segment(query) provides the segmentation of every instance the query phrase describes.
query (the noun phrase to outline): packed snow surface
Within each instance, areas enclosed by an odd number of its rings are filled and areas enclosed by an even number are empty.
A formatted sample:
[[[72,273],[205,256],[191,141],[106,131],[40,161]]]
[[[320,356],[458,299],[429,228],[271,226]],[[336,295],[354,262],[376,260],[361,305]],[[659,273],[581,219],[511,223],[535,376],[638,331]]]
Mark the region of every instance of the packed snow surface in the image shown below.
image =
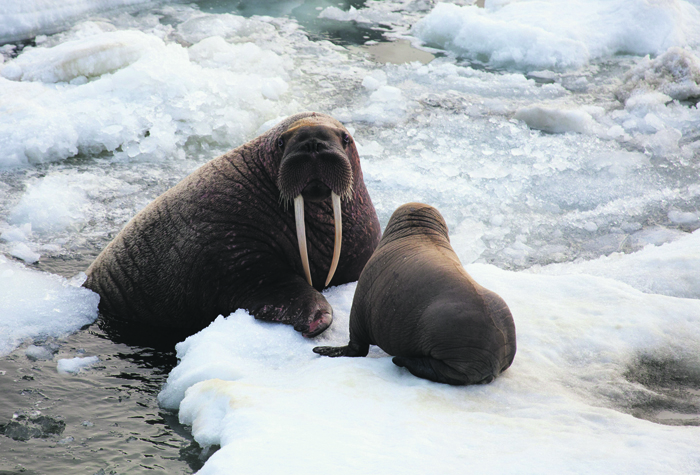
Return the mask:
[[[625,378],[625,373],[642,356],[692,361],[697,366],[700,349],[700,300],[644,294],[618,281],[586,275],[547,276],[503,271],[492,266],[476,264],[466,268],[478,282],[502,295],[512,310],[517,326],[518,349],[513,366],[488,386],[452,387],[419,379],[392,364],[391,358],[375,349],[368,358],[321,358],[310,351],[315,345],[345,345],[348,340],[348,316],[355,283],[325,292],[336,313],[332,329],[313,340],[306,340],[287,326],[257,322],[243,310],[216,320],[209,327],[177,345],[179,364],[171,373],[159,398],[162,406],[179,410],[180,422],[192,426],[192,433],[200,445],[221,445],[200,473],[272,473],[285,470],[291,473],[463,473],[466,465],[475,473],[509,473],[527,459],[527,473],[682,473],[700,469],[696,447],[700,440],[700,427],[669,428],[624,414],[618,409],[653,396],[646,388]],[[655,263],[637,270],[653,280]],[[309,459],[308,447],[318,443],[321,435],[323,443]]]
[[[54,47],[31,49],[2,70],[2,75],[6,78],[17,81],[38,81],[46,83],[67,82],[79,79],[83,82],[92,77],[96,77],[125,67],[136,61],[148,50],[165,48],[164,44],[156,38],[137,31],[116,31],[66,42]]]
[[[29,345],[25,350],[25,354],[31,361],[42,360],[53,360],[54,354],[51,349],[45,346]]]
[[[669,243],[662,243],[658,246],[649,244],[641,250],[632,254],[614,253],[594,260],[579,262],[568,262],[529,269],[533,272],[555,275],[586,274],[612,278],[626,283],[644,292],[694,299],[700,299],[700,239],[700,230]]]
[[[686,408],[700,378],[700,283],[696,274],[700,261],[700,114],[697,105],[700,24],[697,1],[485,1],[485,8],[410,0],[371,1],[347,11],[323,1],[314,10],[323,21],[380,28],[391,37],[429,46],[438,55],[431,63],[377,64],[360,47],[346,48],[309,35],[292,18],[206,13],[189,4],[158,4],[133,15],[122,10],[135,2],[49,2],[12,0],[0,15],[0,33],[11,32],[5,25],[25,25],[22,35],[37,35],[32,43],[0,46],[0,355],[22,346],[31,359],[52,359],[55,351],[40,340],[73,332],[96,319],[98,295],[80,287],[81,276],[70,280],[42,271],[56,267],[66,275],[77,275],[139,210],[208,160],[255,137],[285,116],[308,109],[328,113],[345,123],[360,151],[364,178],[383,226],[397,206],[415,200],[438,207],[449,227],[452,246],[475,280],[500,294],[513,310],[519,347],[512,367],[489,386],[454,388],[416,379],[375,348],[369,358],[327,359],[312,354],[313,345],[345,344],[354,283],[326,291],[335,312],[334,326],[311,342],[287,327],[256,322],[242,310],[221,318],[177,346],[180,360],[159,397],[163,406],[177,411],[201,445],[221,445],[200,473],[355,472],[390,473],[514,473],[691,473],[700,471],[698,427],[661,425],[629,414],[658,420],[654,412],[668,404],[662,385],[633,377],[644,369],[673,366],[689,385],[673,416]],[[99,16],[83,21],[86,5],[99,7]],[[24,11],[26,23],[9,17]],[[697,411],[680,415],[698,421]],[[59,18],[60,28],[44,19]]]
[[[275,101],[285,92],[289,60],[271,51],[264,51],[253,43],[229,44],[221,37],[209,37],[186,49],[176,43],[165,44],[158,34],[147,34],[137,31],[111,31],[110,25],[87,22],[77,26],[73,35],[79,37],[54,46],[27,48],[15,59],[0,65],[0,88],[3,92],[2,108],[5,119],[0,135],[0,143],[5,152],[0,159],[0,166],[14,166],[60,160],[82,153],[112,152],[125,159],[181,157],[188,140],[203,136],[205,142],[216,144],[239,142],[254,132],[259,124],[280,113]],[[252,28],[269,26],[265,21],[258,21]]]
[[[521,120],[527,124],[529,128],[536,129],[551,133],[559,133],[572,132],[585,133],[591,130],[595,125],[591,115],[584,111],[578,110],[565,110],[554,108],[550,108],[539,106],[529,106],[519,109],[513,116],[516,120]]]

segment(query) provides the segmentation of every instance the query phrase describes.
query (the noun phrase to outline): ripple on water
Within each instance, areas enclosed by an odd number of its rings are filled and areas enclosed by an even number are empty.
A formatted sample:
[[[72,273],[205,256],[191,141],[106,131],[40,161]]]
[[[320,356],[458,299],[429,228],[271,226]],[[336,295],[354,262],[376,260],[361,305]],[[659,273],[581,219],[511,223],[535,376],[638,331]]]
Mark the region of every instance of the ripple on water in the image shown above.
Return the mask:
[[[111,341],[94,325],[64,339],[38,342],[30,346],[49,348],[44,359],[35,357],[36,351],[27,351],[27,344],[0,360],[0,428],[5,427],[6,436],[0,436],[0,471],[43,474],[64,473],[138,473],[147,468],[171,473],[191,473],[199,469],[214,450],[204,451],[192,438],[188,429],[179,424],[177,414],[159,409],[156,398],[169,372],[176,362],[174,351],[161,351],[150,348],[135,347]],[[74,375],[57,373],[57,359],[98,355],[99,363]]]

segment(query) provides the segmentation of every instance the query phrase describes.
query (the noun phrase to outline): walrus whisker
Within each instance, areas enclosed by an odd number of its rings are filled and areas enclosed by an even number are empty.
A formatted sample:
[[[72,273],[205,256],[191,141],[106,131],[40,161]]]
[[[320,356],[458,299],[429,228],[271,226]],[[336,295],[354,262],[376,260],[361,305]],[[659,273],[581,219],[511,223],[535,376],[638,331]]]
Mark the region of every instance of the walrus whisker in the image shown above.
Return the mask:
[[[309,285],[313,287],[312,278],[311,278],[306,239],[304,215],[304,198],[300,193],[294,200],[296,228],[300,255],[306,278]]]
[[[331,195],[334,214],[335,232],[334,252],[333,254],[332,261],[324,287],[328,286],[336,270],[339,261],[342,239],[342,221],[341,198],[333,191]]]
[[[281,206],[285,212],[289,209],[289,205],[293,200],[285,194],[281,193],[280,194],[278,202],[279,206]]]

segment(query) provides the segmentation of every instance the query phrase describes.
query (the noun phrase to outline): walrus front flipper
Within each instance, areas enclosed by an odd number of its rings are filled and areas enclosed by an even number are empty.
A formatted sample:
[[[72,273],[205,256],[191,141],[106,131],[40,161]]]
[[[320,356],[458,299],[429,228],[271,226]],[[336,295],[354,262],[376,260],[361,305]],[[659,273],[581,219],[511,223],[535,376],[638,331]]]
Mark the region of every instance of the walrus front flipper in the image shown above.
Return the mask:
[[[322,347],[317,347],[313,348],[313,352],[323,356],[336,357],[344,356],[351,357],[363,357],[367,355],[369,351],[369,344],[364,345],[351,341],[347,346],[339,347],[332,347],[328,346]]]
[[[481,376],[477,378],[471,378],[466,375],[460,373],[442,361],[429,357],[407,357],[397,356],[392,359],[393,363],[400,367],[405,367],[412,374],[418,377],[436,382],[454,385],[481,384],[490,382],[495,378],[493,375]]]
[[[266,321],[283,323],[291,325],[305,337],[315,337],[328,328],[332,322],[332,308],[323,295],[308,284],[302,276],[290,273],[279,273],[275,279],[267,279],[263,276],[256,275],[251,281],[261,283],[253,290],[248,290],[242,306],[253,316],[257,319]],[[236,308],[233,301],[226,307],[226,312]],[[258,260],[260,267],[264,268],[269,264],[262,260]]]

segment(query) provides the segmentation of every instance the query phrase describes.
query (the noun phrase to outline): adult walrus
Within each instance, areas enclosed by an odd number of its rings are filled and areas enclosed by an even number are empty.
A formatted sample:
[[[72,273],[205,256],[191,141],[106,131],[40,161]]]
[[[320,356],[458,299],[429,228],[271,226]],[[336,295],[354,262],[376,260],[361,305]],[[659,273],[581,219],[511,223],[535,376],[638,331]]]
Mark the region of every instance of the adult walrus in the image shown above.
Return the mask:
[[[377,248],[359,278],[350,313],[350,343],[344,347],[317,347],[312,351],[325,356],[367,356],[370,344],[377,345],[394,357],[392,362],[407,369],[416,376],[438,382],[456,385],[488,383],[511,365],[516,351],[515,325],[510,310],[499,296],[476,283],[467,273],[450,245],[446,223],[436,208],[420,203],[409,203],[400,207],[393,213]]]
[[[155,200],[134,217],[88,268],[84,286],[100,294],[100,311],[108,323],[133,324],[143,332],[147,326],[182,335],[191,334],[206,326],[220,314],[227,315],[240,307],[259,319],[287,323],[310,338],[324,331],[332,322],[332,308],[320,292],[325,286],[356,281],[380,239],[380,228],[376,213],[364,183],[357,150],[353,140],[343,125],[328,115],[306,112],[289,117],[259,137],[205,164]]]

